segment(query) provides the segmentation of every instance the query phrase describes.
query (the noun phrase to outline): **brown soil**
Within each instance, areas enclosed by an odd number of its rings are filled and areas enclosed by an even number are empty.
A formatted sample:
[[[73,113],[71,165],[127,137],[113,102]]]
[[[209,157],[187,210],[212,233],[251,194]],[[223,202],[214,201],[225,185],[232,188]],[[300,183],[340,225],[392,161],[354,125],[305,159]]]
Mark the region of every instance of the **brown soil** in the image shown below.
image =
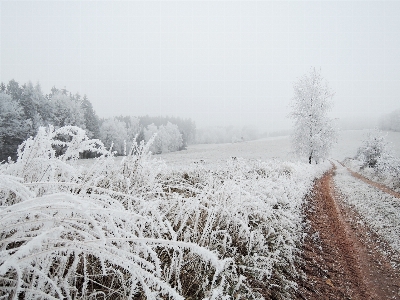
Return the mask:
[[[374,234],[364,225],[357,221],[357,216],[349,208],[344,206],[340,200],[340,194],[335,191],[333,183],[334,168],[316,182],[312,194],[309,198],[306,216],[310,223],[303,247],[302,262],[298,264],[305,276],[298,281],[299,287],[296,297],[300,299],[400,299],[400,272],[392,268],[389,261],[379,250],[382,244]]]

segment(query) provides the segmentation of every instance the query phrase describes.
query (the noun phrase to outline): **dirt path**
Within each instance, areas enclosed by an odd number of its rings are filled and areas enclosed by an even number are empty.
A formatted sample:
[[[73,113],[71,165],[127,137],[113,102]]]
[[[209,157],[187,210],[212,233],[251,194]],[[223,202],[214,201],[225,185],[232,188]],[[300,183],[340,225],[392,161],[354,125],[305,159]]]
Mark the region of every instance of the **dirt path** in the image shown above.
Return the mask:
[[[341,203],[339,194],[335,191],[333,183],[334,168],[315,183],[314,190],[314,195],[310,197],[306,211],[307,218],[309,222],[308,234],[305,239],[301,268],[307,276],[299,281],[298,299],[400,299],[400,273],[392,268],[387,258],[381,255],[375,242],[376,238],[365,226],[361,226],[357,219],[355,213]]]

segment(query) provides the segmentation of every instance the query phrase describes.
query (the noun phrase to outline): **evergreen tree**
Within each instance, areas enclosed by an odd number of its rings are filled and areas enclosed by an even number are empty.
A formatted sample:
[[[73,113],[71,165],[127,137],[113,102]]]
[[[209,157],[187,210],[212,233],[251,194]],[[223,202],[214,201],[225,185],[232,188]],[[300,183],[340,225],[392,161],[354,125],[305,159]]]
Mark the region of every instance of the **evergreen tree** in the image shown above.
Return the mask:
[[[39,114],[40,114],[42,121],[42,126],[45,126],[52,125],[52,123],[54,111],[53,103],[50,101],[48,99],[43,93],[41,89],[41,87],[39,83],[37,83],[34,88],[34,97],[36,97],[37,105],[38,105],[37,109]]]
[[[22,88],[20,87],[18,82],[17,82],[13,79],[11,80],[10,80],[8,84],[6,89],[6,93],[11,96],[13,100],[19,100],[21,96],[22,92]]]
[[[23,110],[19,103],[11,98],[11,96],[0,92],[0,161],[7,160],[8,156],[15,160],[16,156],[18,147],[29,135],[31,124],[30,120],[25,120]]]
[[[18,101],[22,108],[24,113],[25,119],[30,120],[32,125],[30,132],[30,135],[34,136],[36,133],[38,128],[43,125],[43,120],[40,112],[43,104],[41,103],[42,99],[42,95],[36,91],[31,82],[27,82],[29,83],[22,85],[22,91],[20,97]]]
[[[99,119],[91,103],[86,95],[84,95],[81,105],[82,109],[83,109],[86,132],[89,138],[99,138],[100,134],[100,128]],[[78,93],[75,97],[75,99],[79,100],[80,99],[80,95]]]
[[[82,109],[80,103],[72,99],[67,95],[63,94],[59,92],[51,96],[51,101],[53,105],[54,109],[52,124],[56,127],[61,127],[69,125],[77,126],[83,129],[86,129],[85,126],[84,114]]]

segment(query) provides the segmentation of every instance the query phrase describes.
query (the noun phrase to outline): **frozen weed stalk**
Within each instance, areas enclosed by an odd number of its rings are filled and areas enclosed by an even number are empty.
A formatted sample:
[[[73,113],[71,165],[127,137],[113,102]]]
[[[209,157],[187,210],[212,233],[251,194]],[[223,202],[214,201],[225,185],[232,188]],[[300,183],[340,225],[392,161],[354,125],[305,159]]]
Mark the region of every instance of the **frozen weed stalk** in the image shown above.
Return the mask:
[[[2,164],[0,170],[0,229],[0,298],[66,299],[261,299],[265,297],[288,298],[295,287],[292,273],[296,273],[294,263],[301,238],[302,215],[301,208],[304,196],[312,186],[313,179],[329,167],[326,163],[311,167],[305,164],[273,161],[261,162],[236,159],[210,170],[202,166],[189,166],[183,171],[174,170],[161,161],[153,158],[149,150],[153,137],[148,143],[134,144],[121,163],[114,162],[113,154],[97,141],[88,139],[83,130],[76,127],[66,127],[55,130],[41,128],[37,136],[24,142],[19,149],[17,163]],[[76,163],[80,153],[87,150],[96,151],[101,154],[89,167],[79,167]],[[269,292],[260,293],[260,287]],[[64,151],[56,153],[61,146]]]

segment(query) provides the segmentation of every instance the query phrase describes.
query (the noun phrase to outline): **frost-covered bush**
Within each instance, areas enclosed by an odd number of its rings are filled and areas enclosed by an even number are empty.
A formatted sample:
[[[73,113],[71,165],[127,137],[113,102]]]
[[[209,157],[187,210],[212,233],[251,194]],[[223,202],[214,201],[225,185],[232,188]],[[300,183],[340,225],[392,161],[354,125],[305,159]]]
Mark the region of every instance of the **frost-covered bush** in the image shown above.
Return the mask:
[[[55,129],[51,126],[48,127],[40,127],[37,134],[34,138],[31,137],[22,143],[18,149],[18,154],[16,162],[4,166],[5,173],[11,175],[22,178],[26,184],[32,184],[32,187],[38,192],[40,189],[42,194],[46,189],[52,192],[59,191],[62,186],[59,183],[75,181],[77,176],[74,164],[79,157],[80,153],[87,151],[96,152],[105,155],[112,155],[105,150],[103,144],[98,140],[89,139],[81,128],[74,126],[67,126]],[[63,148],[62,155],[57,155],[57,149]]]
[[[312,186],[312,180],[316,175],[316,169],[299,164],[276,162],[255,162],[239,159],[233,159],[215,170],[208,170],[198,165],[193,168],[167,175],[164,184],[168,199],[160,202],[161,209],[171,224],[176,239],[195,243],[218,252],[222,258],[231,258],[233,262],[226,276],[227,280],[224,292],[245,299],[258,299],[263,297],[257,291],[257,286],[264,286],[269,298],[288,298],[295,288],[293,279],[297,275],[294,264],[301,238],[301,224],[302,220],[301,209],[303,197]],[[185,297],[195,292],[201,296],[200,283],[204,277],[204,270],[196,269],[185,269],[186,273],[191,274],[190,279],[185,281]],[[318,171],[325,170],[328,166],[324,164]]]
[[[387,143],[384,137],[380,131],[374,130],[375,131],[370,131],[367,135],[366,139],[362,143],[357,152],[355,159],[359,160],[362,164],[362,168],[368,167],[375,168],[379,160],[383,155],[387,153],[388,149],[387,148]]]
[[[147,145],[143,143],[133,148],[126,159],[121,165],[111,164],[113,158],[109,155],[98,158],[94,168],[81,172],[75,165],[70,165],[71,177],[56,176],[40,178],[28,175],[45,165],[56,164],[56,159],[62,167],[66,167],[67,156],[56,158],[51,143],[54,131],[42,131],[36,138],[28,140],[20,149],[20,160],[15,163],[1,168],[0,183],[1,191],[0,229],[0,297],[45,299],[60,298],[108,299],[159,298],[162,294],[173,299],[183,299],[179,292],[181,287],[175,285],[179,280],[165,281],[165,268],[172,269],[164,255],[171,255],[178,266],[196,264],[207,270],[208,280],[202,285],[209,295],[218,294],[224,282],[224,275],[219,274],[224,270],[226,261],[218,258],[217,254],[197,244],[172,240],[168,225],[155,207],[145,199],[145,192],[139,193],[137,189],[127,186],[118,185],[131,179],[133,184],[144,184],[144,177],[148,176],[147,171],[152,168]],[[57,186],[58,182],[63,188],[61,193],[57,190],[46,189],[46,194],[39,190],[36,186]],[[104,187],[100,185],[101,179],[117,184],[113,186]],[[120,177],[115,179],[116,171],[121,171]],[[4,172],[23,176],[21,178],[6,174]],[[191,261],[183,261],[185,257],[190,257]],[[85,145],[85,139],[80,139],[81,144]]]
[[[355,159],[352,163],[348,162],[351,166],[356,168],[364,175],[383,182],[393,188],[400,189],[400,158],[395,157],[388,144],[383,133],[377,129],[368,133],[366,138],[358,150]]]
[[[143,140],[138,145],[135,138],[129,151],[119,164],[116,164],[112,156],[98,159],[92,166],[81,172],[81,184],[82,188],[92,190],[97,193],[105,193],[117,197],[127,205],[132,206],[128,203],[151,199],[162,194],[161,182],[159,181],[160,174],[166,166],[162,161],[153,158],[150,151],[150,147],[155,137],[154,135],[146,144]]]
[[[224,261],[219,260],[215,254],[194,244],[162,239],[162,228],[156,227],[152,219],[126,210],[120,202],[108,197],[79,196],[62,193],[27,200],[0,210],[0,226],[2,230],[0,240],[0,296],[22,297],[26,299],[72,298],[97,299],[130,299],[142,295],[149,299],[156,299],[157,295],[167,295],[173,299],[184,299],[163,278],[162,262],[157,252],[162,249],[173,254],[181,264],[183,252],[190,253],[207,267],[213,270],[216,277],[224,266]]]
[[[288,298],[296,287],[293,280],[296,275],[294,263],[302,236],[302,207],[304,196],[312,188],[313,180],[330,166],[322,164],[318,166],[272,161],[265,162],[231,159],[226,164],[208,169],[203,165],[187,166],[186,170],[175,170],[150,155],[151,139],[147,143],[135,144],[121,162],[116,164],[111,153],[106,151],[87,168],[78,168],[74,162],[82,149],[99,149],[96,141],[86,139],[84,134],[76,128],[68,127],[58,131],[41,129],[40,134],[22,144],[17,162],[0,165],[0,298],[71,299],[237,299]],[[60,133],[71,135],[65,153],[57,158],[54,148],[61,140],[55,139]]]

